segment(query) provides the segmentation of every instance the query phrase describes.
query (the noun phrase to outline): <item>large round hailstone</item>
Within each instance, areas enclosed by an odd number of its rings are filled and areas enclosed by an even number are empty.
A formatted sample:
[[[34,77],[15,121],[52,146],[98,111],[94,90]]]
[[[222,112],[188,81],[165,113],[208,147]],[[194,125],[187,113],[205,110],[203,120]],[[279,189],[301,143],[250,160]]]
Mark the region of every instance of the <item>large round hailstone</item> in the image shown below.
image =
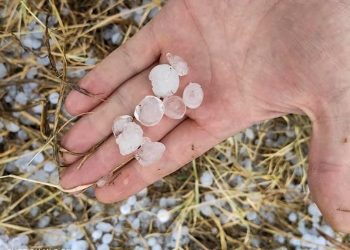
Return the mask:
[[[142,166],[147,166],[152,164],[156,162],[161,159],[165,151],[165,145],[159,142],[145,142],[137,151],[135,157]]]
[[[117,136],[122,132],[124,128],[128,123],[132,122],[133,118],[131,116],[127,115],[124,115],[119,117],[114,120],[112,130],[114,135]]]
[[[122,132],[118,136],[116,140],[117,145],[118,143],[120,154],[125,156],[126,155],[130,154],[136,151],[138,148],[143,142],[143,131],[141,127],[137,124],[133,122],[128,122],[125,126]]]
[[[154,96],[147,96],[136,106],[134,114],[135,117],[142,125],[147,126],[153,126],[159,123],[161,120],[164,114],[165,110],[163,102],[158,98]]]
[[[177,72],[173,67],[167,64],[162,64],[154,67],[151,71],[149,75],[149,79],[152,83],[152,89],[155,95],[163,98],[175,94],[179,87],[179,82],[180,82],[178,73]]]
[[[183,101],[179,96],[169,96],[171,97],[166,97],[163,102],[164,103],[165,111],[165,115],[170,118],[173,119],[182,119],[184,116],[186,112],[186,106]]]
[[[194,109],[198,108],[201,104],[203,100],[204,96],[204,93],[202,88],[200,84],[196,83],[189,83],[184,90],[183,96],[183,100],[185,104],[188,108]]]
[[[171,54],[172,53],[168,53],[167,52],[166,57],[169,63],[175,70],[178,74],[180,76],[184,76],[188,74],[189,70],[188,65],[185,61],[184,59],[179,56]]]

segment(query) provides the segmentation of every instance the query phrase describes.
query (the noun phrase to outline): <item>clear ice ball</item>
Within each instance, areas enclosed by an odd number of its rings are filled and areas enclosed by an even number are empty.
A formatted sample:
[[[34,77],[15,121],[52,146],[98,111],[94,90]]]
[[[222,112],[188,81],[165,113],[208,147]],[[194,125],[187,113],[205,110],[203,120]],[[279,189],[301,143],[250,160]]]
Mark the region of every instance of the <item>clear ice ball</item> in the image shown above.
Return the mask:
[[[147,96],[136,106],[134,114],[135,117],[142,125],[147,126],[153,126],[159,123],[161,120],[164,114],[165,110],[163,102],[158,98],[154,96]]]
[[[185,104],[188,108],[195,109],[199,107],[202,103],[204,97],[204,93],[202,88],[200,84],[196,83],[189,83],[184,90],[183,96],[183,100]]]
[[[186,106],[183,101],[179,96],[169,96],[171,97],[166,97],[163,102],[164,103],[165,111],[165,115],[170,118],[173,119],[182,119],[184,116],[186,112]]]
[[[165,97],[175,94],[179,87],[180,79],[179,81],[179,76],[175,69],[171,66],[167,64],[162,64],[154,67],[151,71],[149,75],[149,79],[152,83],[152,89],[155,95],[156,96],[164,98]]]
[[[143,142],[143,131],[141,127],[137,124],[133,122],[131,122],[126,124],[122,132],[117,136],[116,143],[118,144],[119,148],[120,154],[125,156],[126,155],[130,154],[136,151],[138,148]]]
[[[189,70],[188,65],[185,61],[184,59],[179,56],[171,54],[172,53],[168,53],[167,52],[166,57],[169,63],[175,70],[178,74],[180,76],[184,76],[188,74]]]
[[[165,151],[165,145],[159,142],[152,142],[148,141],[143,144],[137,151],[135,157],[140,164],[140,165],[144,166],[148,166],[160,160],[162,157]]]

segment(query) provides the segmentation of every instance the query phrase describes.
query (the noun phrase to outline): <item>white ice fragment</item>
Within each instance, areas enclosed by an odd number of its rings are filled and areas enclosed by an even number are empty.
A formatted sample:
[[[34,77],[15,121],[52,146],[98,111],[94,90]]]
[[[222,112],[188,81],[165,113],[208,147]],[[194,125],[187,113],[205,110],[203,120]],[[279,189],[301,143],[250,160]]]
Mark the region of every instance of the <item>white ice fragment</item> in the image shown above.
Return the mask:
[[[1,79],[7,76],[8,72],[7,73],[7,69],[3,63],[0,63],[0,79]]]
[[[186,112],[186,106],[183,101],[183,99],[178,96],[168,96],[170,97],[166,97],[163,102],[164,103],[165,111],[165,115],[170,118],[173,119],[182,119],[184,116]]]
[[[152,89],[155,95],[159,97],[164,97],[162,98],[175,94],[178,89],[180,81],[179,78],[178,74],[174,68],[167,64],[162,64],[154,67],[151,71],[149,75],[149,79],[152,83]]]
[[[319,209],[315,203],[313,203],[309,205],[308,208],[308,213],[313,217],[320,217],[322,215]]]
[[[75,241],[70,242],[72,243],[71,246],[70,250],[87,250],[89,247],[88,243],[84,240],[79,240]]]
[[[249,211],[246,215],[248,220],[251,221],[253,221],[257,219],[258,217],[257,213],[253,211]]]
[[[42,45],[42,41],[41,41],[30,35],[25,35],[27,36],[24,36],[21,40],[23,46],[28,48],[31,49],[39,49]]]
[[[109,246],[105,244],[102,244],[97,246],[97,250],[110,250],[110,247]]]
[[[121,133],[122,133],[123,130],[128,123],[132,122],[133,118],[131,116],[127,115],[124,115],[119,117],[114,120],[112,130],[114,135],[117,136]]]
[[[136,106],[134,114],[135,117],[142,125],[147,126],[154,126],[158,124],[161,120],[164,114],[165,110],[163,102],[158,98],[154,96],[147,96]]]
[[[183,100],[185,104],[188,108],[195,109],[199,107],[202,103],[204,97],[204,93],[202,88],[200,84],[196,83],[189,83],[185,88],[183,94]]]
[[[10,132],[11,132],[15,133],[19,131],[20,129],[18,125],[12,122],[6,122],[5,125],[6,129]]]
[[[108,233],[111,232],[113,230],[113,226],[109,223],[103,222],[99,222],[98,224],[97,222],[96,229],[98,230],[102,230],[100,231]]]
[[[94,232],[93,230],[92,236],[91,234],[93,241],[95,241],[99,240],[102,236],[102,234],[103,234],[101,230],[95,230]]]
[[[51,161],[49,161],[45,163],[44,166],[44,170],[49,173],[53,172],[57,167],[56,164]]]
[[[34,163],[38,164],[42,163],[45,159],[44,154],[42,152],[38,152],[40,153],[35,154],[33,160]]]
[[[120,207],[120,212],[124,215],[126,215],[130,213],[131,211],[131,206],[127,203],[126,203],[121,206]]]
[[[27,95],[23,92],[18,92],[16,95],[15,99],[18,104],[22,105],[26,105],[28,101],[28,99]]]
[[[113,239],[113,235],[109,233],[110,234],[107,234],[103,235],[102,239],[102,243],[107,245],[111,243]]]
[[[49,97],[49,102],[54,105],[58,103],[59,99],[59,93],[55,92],[54,92],[50,94]]]
[[[142,145],[140,149],[138,149],[136,154],[135,157],[142,166],[147,166],[152,164],[156,162],[161,159],[165,151],[165,145],[159,142],[147,142]]]
[[[141,127],[137,124],[133,122],[129,122],[124,128],[122,133],[117,136],[116,142],[119,146],[120,154],[123,155],[127,155],[136,151],[139,146],[143,143],[143,131]]]
[[[164,223],[168,222],[171,217],[171,216],[170,212],[164,209],[160,209],[157,214],[157,216],[158,220],[162,223]]]
[[[51,220],[49,216],[43,216],[43,218],[42,216],[38,222],[37,226],[40,228],[44,228],[48,226],[50,222],[50,220]]]
[[[297,221],[298,217],[296,213],[293,212],[288,215],[288,220],[293,223]]]
[[[137,200],[135,195],[133,195],[129,197],[127,201],[127,202],[130,206],[134,206],[136,204]]]
[[[157,245],[152,246],[152,250],[162,250],[162,248],[160,244],[155,244]]]
[[[200,183],[201,181],[202,186],[206,187],[210,187],[213,183],[213,177],[211,172],[210,171],[207,171],[203,172],[200,178]]]
[[[188,66],[184,59],[179,56],[171,54],[172,53],[168,53],[167,52],[166,57],[169,63],[175,70],[178,74],[180,76],[184,76],[188,74],[189,70]]]
[[[213,211],[211,207],[212,206],[207,205],[203,205],[199,207],[199,211],[205,216],[209,217],[212,216],[213,212]]]
[[[150,237],[147,241],[148,246],[152,247],[153,246],[157,244],[157,241],[155,237]]]

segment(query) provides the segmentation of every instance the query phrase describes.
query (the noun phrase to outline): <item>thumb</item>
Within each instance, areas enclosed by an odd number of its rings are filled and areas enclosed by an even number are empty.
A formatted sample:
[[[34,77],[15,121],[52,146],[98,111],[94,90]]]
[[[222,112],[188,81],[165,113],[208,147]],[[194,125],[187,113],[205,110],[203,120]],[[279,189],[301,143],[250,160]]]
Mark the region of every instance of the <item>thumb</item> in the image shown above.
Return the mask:
[[[333,116],[317,118],[313,123],[313,133],[311,143],[309,158],[309,171],[308,175],[309,185],[312,196],[322,213],[327,222],[336,230],[349,233],[350,231],[350,145],[349,126],[348,119]]]

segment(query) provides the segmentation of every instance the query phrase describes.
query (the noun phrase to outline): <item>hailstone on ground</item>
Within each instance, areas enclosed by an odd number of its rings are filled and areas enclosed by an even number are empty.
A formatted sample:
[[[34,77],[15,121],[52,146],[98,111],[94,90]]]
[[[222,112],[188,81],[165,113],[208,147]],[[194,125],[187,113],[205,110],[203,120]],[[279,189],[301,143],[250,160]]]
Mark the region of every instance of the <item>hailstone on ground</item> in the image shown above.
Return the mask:
[[[142,125],[147,126],[153,126],[159,123],[161,120],[163,116],[165,111],[163,103],[160,99],[154,96],[147,96],[136,106],[134,114],[135,117]]]
[[[201,104],[203,100],[204,96],[203,90],[200,84],[196,83],[189,83],[184,90],[183,96],[183,100],[185,104],[188,108],[194,109],[198,108]]]
[[[121,155],[127,155],[136,151],[139,146],[143,143],[143,131],[141,127],[137,124],[133,122],[128,122],[125,126],[122,132],[118,136],[116,140],[116,142],[119,146],[119,150]]]
[[[165,223],[169,221],[171,216],[171,213],[168,211],[164,209],[162,209],[158,211],[157,216],[158,220],[162,223]]]
[[[184,60],[184,59],[179,56],[171,54],[172,53],[168,53],[167,52],[166,57],[169,63],[175,70],[178,74],[179,76],[183,76],[187,75],[189,71],[187,63]]]
[[[124,128],[128,123],[132,122],[133,118],[131,116],[127,115],[122,115],[124,116],[121,116],[116,119],[115,120],[113,124],[112,130],[114,135],[117,136],[122,132]]]
[[[147,166],[152,164],[160,160],[165,150],[165,145],[159,142],[147,142],[142,145],[140,149],[138,149],[136,154],[135,157],[142,166]]]
[[[155,95],[163,98],[175,94],[178,89],[180,80],[179,81],[179,76],[175,69],[171,66],[167,64],[162,64],[154,67],[151,71],[149,75],[149,79],[152,83],[152,89]]]
[[[186,106],[183,101],[179,96],[169,96],[171,97],[166,97],[163,102],[164,103],[165,111],[165,115],[170,118],[173,119],[182,119],[184,116],[186,112]]]

